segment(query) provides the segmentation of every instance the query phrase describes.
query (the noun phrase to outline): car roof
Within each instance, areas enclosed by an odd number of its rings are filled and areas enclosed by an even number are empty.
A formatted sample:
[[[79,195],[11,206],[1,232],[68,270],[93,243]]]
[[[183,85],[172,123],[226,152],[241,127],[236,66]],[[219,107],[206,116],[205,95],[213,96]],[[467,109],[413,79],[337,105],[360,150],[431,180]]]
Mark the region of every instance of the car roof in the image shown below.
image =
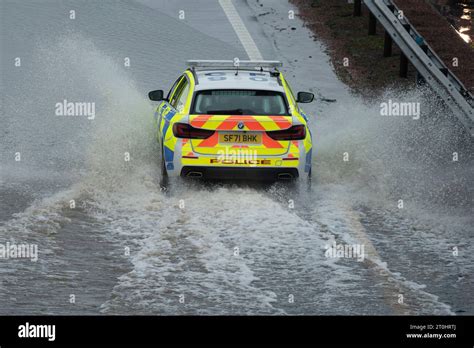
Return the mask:
[[[280,92],[284,92],[284,89],[280,83],[277,76],[272,76],[269,71],[247,70],[239,70],[237,74],[235,69],[221,70],[198,70],[194,72],[198,82],[195,86],[196,91],[202,90],[219,89],[240,89],[263,90],[267,90]]]

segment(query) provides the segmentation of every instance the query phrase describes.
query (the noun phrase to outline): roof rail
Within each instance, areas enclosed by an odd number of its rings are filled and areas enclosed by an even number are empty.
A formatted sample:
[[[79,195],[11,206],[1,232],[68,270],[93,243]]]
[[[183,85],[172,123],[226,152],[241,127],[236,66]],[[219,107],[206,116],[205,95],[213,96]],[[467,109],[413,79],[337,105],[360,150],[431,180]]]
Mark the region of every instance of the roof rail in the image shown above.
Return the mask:
[[[282,67],[283,64],[279,61],[267,60],[242,60],[238,61],[230,60],[187,60],[187,65],[192,68],[234,68],[238,69],[245,68],[261,68],[259,69],[268,68],[275,68]]]

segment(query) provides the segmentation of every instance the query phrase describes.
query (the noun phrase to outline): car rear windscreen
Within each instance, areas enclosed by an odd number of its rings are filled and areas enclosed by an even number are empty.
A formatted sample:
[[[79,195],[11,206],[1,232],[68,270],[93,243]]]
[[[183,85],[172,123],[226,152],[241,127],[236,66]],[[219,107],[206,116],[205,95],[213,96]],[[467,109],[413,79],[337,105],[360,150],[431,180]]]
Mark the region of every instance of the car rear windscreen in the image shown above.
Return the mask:
[[[196,92],[191,114],[235,115],[289,115],[286,101],[282,93],[274,91],[254,90],[205,90]]]

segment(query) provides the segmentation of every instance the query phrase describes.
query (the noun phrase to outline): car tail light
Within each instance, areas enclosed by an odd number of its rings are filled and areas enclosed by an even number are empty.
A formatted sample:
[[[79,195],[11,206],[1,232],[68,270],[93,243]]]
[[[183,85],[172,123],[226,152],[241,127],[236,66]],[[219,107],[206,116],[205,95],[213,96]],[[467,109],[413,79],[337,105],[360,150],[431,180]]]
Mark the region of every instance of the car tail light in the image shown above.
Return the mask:
[[[195,128],[188,124],[180,123],[175,123],[173,126],[173,134],[178,138],[200,139],[204,139],[208,138],[212,135],[213,135],[215,131],[213,130],[208,130]]]
[[[289,129],[277,131],[268,131],[267,133],[272,139],[277,140],[301,140],[305,138],[306,134],[306,129],[304,125],[296,125],[289,128]]]

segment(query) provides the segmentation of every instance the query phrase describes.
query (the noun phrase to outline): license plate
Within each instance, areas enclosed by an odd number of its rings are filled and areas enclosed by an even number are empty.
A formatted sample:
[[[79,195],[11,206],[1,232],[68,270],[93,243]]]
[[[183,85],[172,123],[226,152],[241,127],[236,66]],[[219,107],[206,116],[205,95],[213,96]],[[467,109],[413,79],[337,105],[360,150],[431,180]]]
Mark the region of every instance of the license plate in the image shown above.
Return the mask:
[[[230,132],[228,133],[219,133],[219,143],[228,144],[262,144],[262,135],[257,133],[235,132]]]

